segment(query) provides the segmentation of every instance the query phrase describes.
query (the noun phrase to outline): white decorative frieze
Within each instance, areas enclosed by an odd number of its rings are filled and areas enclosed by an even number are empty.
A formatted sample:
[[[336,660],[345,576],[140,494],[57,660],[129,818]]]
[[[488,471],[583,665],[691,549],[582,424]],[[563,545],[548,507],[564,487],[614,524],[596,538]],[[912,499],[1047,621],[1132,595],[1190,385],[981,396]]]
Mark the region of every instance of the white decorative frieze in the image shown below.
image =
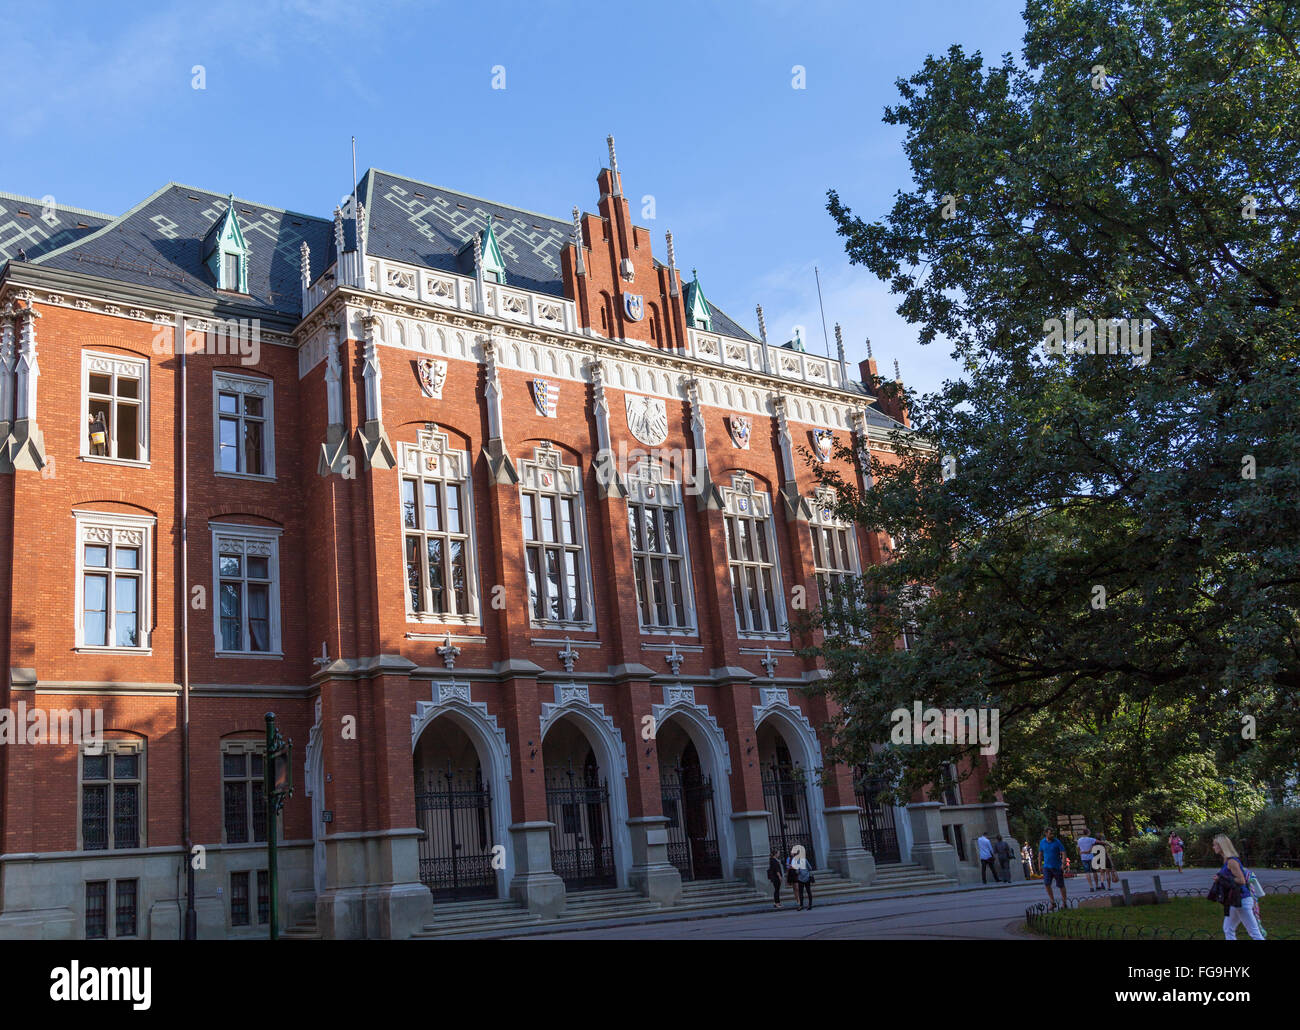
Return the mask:
[[[726,774],[731,775],[731,763],[729,746],[724,732],[707,706],[696,702],[694,688],[688,685],[676,684],[664,684],[663,704],[652,705],[651,712],[655,727],[662,727],[665,721],[676,715],[693,723],[696,727],[705,732],[713,739],[715,749],[720,756]]]
[[[600,726],[600,731],[616,750],[622,775],[626,778],[628,771],[626,747],[622,735],[611,716],[607,715],[602,704],[594,704],[590,701],[588,686],[573,682],[555,683],[555,703],[542,703],[540,719],[540,731],[542,739],[554,723],[569,713],[579,712]]]

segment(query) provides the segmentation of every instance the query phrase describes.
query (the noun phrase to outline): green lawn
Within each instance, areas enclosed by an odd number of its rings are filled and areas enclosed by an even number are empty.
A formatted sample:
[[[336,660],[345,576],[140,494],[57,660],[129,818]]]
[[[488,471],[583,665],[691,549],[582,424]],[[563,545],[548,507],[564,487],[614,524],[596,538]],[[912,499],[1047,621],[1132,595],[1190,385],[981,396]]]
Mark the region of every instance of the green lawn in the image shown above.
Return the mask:
[[[1125,907],[1071,909],[1048,916],[1048,926],[1039,926],[1035,932],[1056,936],[1090,936],[1098,930],[1107,939],[1120,939],[1121,927],[1141,928],[1141,936],[1148,939],[1157,934],[1161,938],[1175,935],[1181,938],[1197,930],[1222,939],[1222,906],[1197,898],[1176,898],[1167,904]],[[1300,939],[1300,894],[1268,895],[1260,901],[1262,922],[1269,939]],[[1237,939],[1249,939],[1244,928],[1238,927]],[[1130,939],[1138,936],[1137,929],[1131,929],[1124,935]]]

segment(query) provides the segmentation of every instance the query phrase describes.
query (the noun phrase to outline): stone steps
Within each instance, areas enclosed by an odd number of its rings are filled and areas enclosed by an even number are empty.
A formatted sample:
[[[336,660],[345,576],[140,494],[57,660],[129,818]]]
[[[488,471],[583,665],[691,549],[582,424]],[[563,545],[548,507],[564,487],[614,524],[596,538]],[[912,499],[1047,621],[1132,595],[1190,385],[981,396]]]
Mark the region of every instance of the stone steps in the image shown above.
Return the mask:
[[[755,888],[740,880],[708,880],[684,882],[680,904],[665,907],[626,887],[568,891],[564,913],[557,917],[544,919],[511,900],[492,899],[436,904],[434,920],[411,936],[416,939],[436,939],[475,936],[503,937],[598,921],[630,919],[648,915],[672,915],[714,910],[738,909],[757,910],[770,903],[770,890]],[[917,864],[898,864],[878,867],[874,884],[863,887],[830,870],[815,871],[814,904],[830,899],[845,900],[885,896],[955,885],[955,881],[934,874]],[[783,885],[783,904],[792,896],[789,886]]]

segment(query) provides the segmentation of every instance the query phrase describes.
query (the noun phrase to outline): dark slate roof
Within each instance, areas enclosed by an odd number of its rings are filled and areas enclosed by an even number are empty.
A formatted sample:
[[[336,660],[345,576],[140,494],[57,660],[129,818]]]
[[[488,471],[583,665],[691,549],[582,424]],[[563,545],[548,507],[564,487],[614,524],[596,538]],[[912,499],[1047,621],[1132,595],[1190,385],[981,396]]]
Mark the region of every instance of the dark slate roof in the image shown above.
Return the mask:
[[[494,219],[494,232],[506,261],[506,285],[534,292],[564,296],[560,254],[573,238],[572,223],[382,171],[372,169],[362,178],[360,192],[366,213],[367,254],[460,274],[464,274],[456,255],[472,237],[484,231],[489,215]]]
[[[23,251],[27,260],[34,260],[41,255],[82,238],[113,220],[113,216],[52,203],[47,206],[43,200],[4,193],[0,193],[0,262],[18,259],[19,251]]]
[[[249,253],[248,296],[218,292],[202,257],[203,241],[227,209],[227,196],[170,182],[130,211],[76,242],[45,254],[33,263],[211,299],[232,298],[244,306],[286,316],[301,315],[300,242],[308,242],[312,267],[316,274],[327,265],[331,250],[332,223],[328,220],[235,199],[235,208]]]

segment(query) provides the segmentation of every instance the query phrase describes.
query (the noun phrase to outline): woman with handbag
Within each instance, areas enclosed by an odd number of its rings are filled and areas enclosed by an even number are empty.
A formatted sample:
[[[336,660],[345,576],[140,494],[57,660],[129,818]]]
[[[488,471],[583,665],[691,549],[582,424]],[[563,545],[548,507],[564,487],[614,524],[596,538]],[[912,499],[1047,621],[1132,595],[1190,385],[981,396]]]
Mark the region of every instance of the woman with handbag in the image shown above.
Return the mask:
[[[1235,940],[1237,924],[1244,925],[1251,939],[1260,940],[1264,938],[1255,915],[1255,900],[1252,894],[1251,885],[1252,874],[1246,869],[1230,839],[1223,833],[1213,838],[1213,851],[1223,858],[1223,865],[1216,875],[1215,888],[1211,892],[1211,897],[1222,902],[1225,915],[1223,926],[1225,939]]]

